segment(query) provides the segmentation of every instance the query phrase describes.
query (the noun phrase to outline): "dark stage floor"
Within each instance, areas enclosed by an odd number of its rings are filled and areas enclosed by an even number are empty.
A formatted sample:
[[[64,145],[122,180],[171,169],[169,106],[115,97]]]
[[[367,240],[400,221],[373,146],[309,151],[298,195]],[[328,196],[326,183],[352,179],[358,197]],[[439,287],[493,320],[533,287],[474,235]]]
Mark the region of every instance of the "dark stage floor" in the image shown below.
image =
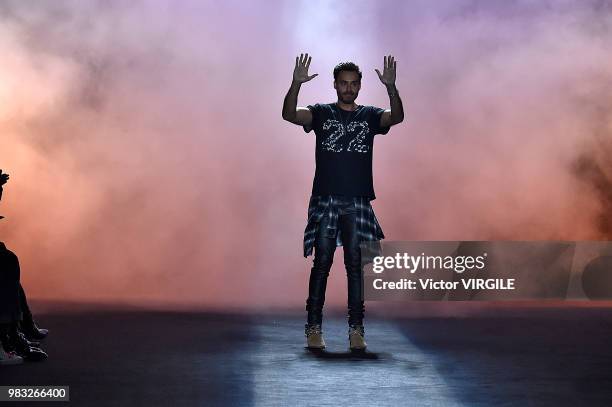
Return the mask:
[[[38,316],[39,324],[52,330],[44,346],[50,355],[48,362],[0,367],[0,385],[70,385],[71,403],[38,402],[31,405],[120,406],[403,406],[553,406],[612,405],[612,308],[501,308],[485,315],[457,318],[442,317],[393,319],[367,314],[366,329],[369,351],[362,356],[347,352],[346,326],[343,316],[327,317],[324,327],[328,348],[327,353],[313,354],[304,349],[303,314],[254,316],[202,313],[90,310],[75,308],[52,312]]]

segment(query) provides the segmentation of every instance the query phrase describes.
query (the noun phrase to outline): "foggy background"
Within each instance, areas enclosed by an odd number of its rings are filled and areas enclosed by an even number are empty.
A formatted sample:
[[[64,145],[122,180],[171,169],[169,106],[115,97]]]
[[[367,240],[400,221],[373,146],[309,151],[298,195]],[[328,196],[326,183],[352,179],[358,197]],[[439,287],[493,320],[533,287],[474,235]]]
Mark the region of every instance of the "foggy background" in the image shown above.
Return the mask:
[[[304,306],[312,258],[302,258],[302,240],[314,168],[314,135],[281,119],[282,100],[289,86],[296,54],[307,52],[313,56],[310,72],[320,75],[302,86],[298,105],[335,102],[332,69],[340,61],[351,60],[359,64],[364,74],[358,103],[388,107],[388,97],[373,68],[382,69],[383,55],[392,53],[398,62],[397,85],[405,106],[406,121],[376,139],[374,152],[375,210],[388,240],[550,239],[555,240],[611,239],[612,235],[612,115],[612,2],[602,1],[244,1],[1,1],[0,6],[0,168],[11,175],[0,204],[0,239],[20,258],[23,284],[32,298],[177,304],[207,307]],[[346,304],[346,279],[339,247],[328,287],[327,304]]]

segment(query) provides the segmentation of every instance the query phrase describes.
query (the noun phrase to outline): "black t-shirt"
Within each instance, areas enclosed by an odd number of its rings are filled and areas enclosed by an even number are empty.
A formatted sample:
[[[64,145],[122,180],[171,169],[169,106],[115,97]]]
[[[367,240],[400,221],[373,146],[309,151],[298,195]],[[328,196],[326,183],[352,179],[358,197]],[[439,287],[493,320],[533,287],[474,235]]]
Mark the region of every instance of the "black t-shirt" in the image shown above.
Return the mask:
[[[314,129],[316,137],[316,150],[315,154],[316,168],[312,191],[312,195],[329,195],[364,196],[372,200],[376,198],[373,190],[372,159],[373,142],[375,134],[386,134],[390,127],[380,127],[380,117],[385,110],[377,107],[358,105],[355,111],[347,111],[340,109],[335,103],[310,105],[306,106],[312,113],[313,118],[311,126],[304,126],[304,131],[308,133]]]

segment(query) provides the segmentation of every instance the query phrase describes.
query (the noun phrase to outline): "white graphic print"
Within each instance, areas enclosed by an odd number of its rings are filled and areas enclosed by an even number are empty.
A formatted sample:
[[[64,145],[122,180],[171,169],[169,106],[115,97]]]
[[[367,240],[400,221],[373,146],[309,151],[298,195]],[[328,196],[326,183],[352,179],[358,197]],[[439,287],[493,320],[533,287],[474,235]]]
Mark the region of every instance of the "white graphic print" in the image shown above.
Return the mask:
[[[365,143],[365,137],[369,131],[369,127],[367,121],[352,121],[346,127],[336,119],[327,119],[324,123],[322,127],[324,131],[328,131],[334,127],[335,131],[329,133],[328,137],[321,143],[324,150],[334,152],[342,152],[344,149],[344,145],[338,142],[345,134],[352,139],[348,142],[347,151],[350,152],[367,153],[370,147]]]
[[[359,131],[355,137],[348,143],[347,151],[353,151],[361,153],[366,153],[368,150],[368,145],[364,144],[365,136],[369,131],[368,123],[364,121],[359,122],[351,122],[347,127],[347,131],[350,133],[355,133],[358,127]]]
[[[336,131],[330,133],[328,137],[322,143],[323,149],[334,152],[341,152],[343,149],[343,147],[337,143],[338,139],[345,133],[343,124],[342,124],[336,120],[328,119],[323,125],[323,130],[328,131],[330,128],[335,127]]]

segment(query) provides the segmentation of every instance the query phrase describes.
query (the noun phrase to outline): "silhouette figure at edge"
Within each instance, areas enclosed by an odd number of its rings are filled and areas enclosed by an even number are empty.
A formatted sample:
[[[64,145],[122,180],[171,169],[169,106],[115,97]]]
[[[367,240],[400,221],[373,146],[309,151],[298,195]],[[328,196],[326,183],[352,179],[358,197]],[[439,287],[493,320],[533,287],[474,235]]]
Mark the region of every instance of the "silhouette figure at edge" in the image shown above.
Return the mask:
[[[39,329],[33,319],[24,290],[20,283],[20,270],[18,258],[13,252],[7,249],[4,243],[0,241],[0,365],[20,364],[23,360],[32,361],[39,361],[47,359],[47,354],[39,347],[40,343],[32,341],[45,338],[48,333],[47,329]],[[2,197],[3,185],[9,180],[9,175],[0,171],[0,201]]]

